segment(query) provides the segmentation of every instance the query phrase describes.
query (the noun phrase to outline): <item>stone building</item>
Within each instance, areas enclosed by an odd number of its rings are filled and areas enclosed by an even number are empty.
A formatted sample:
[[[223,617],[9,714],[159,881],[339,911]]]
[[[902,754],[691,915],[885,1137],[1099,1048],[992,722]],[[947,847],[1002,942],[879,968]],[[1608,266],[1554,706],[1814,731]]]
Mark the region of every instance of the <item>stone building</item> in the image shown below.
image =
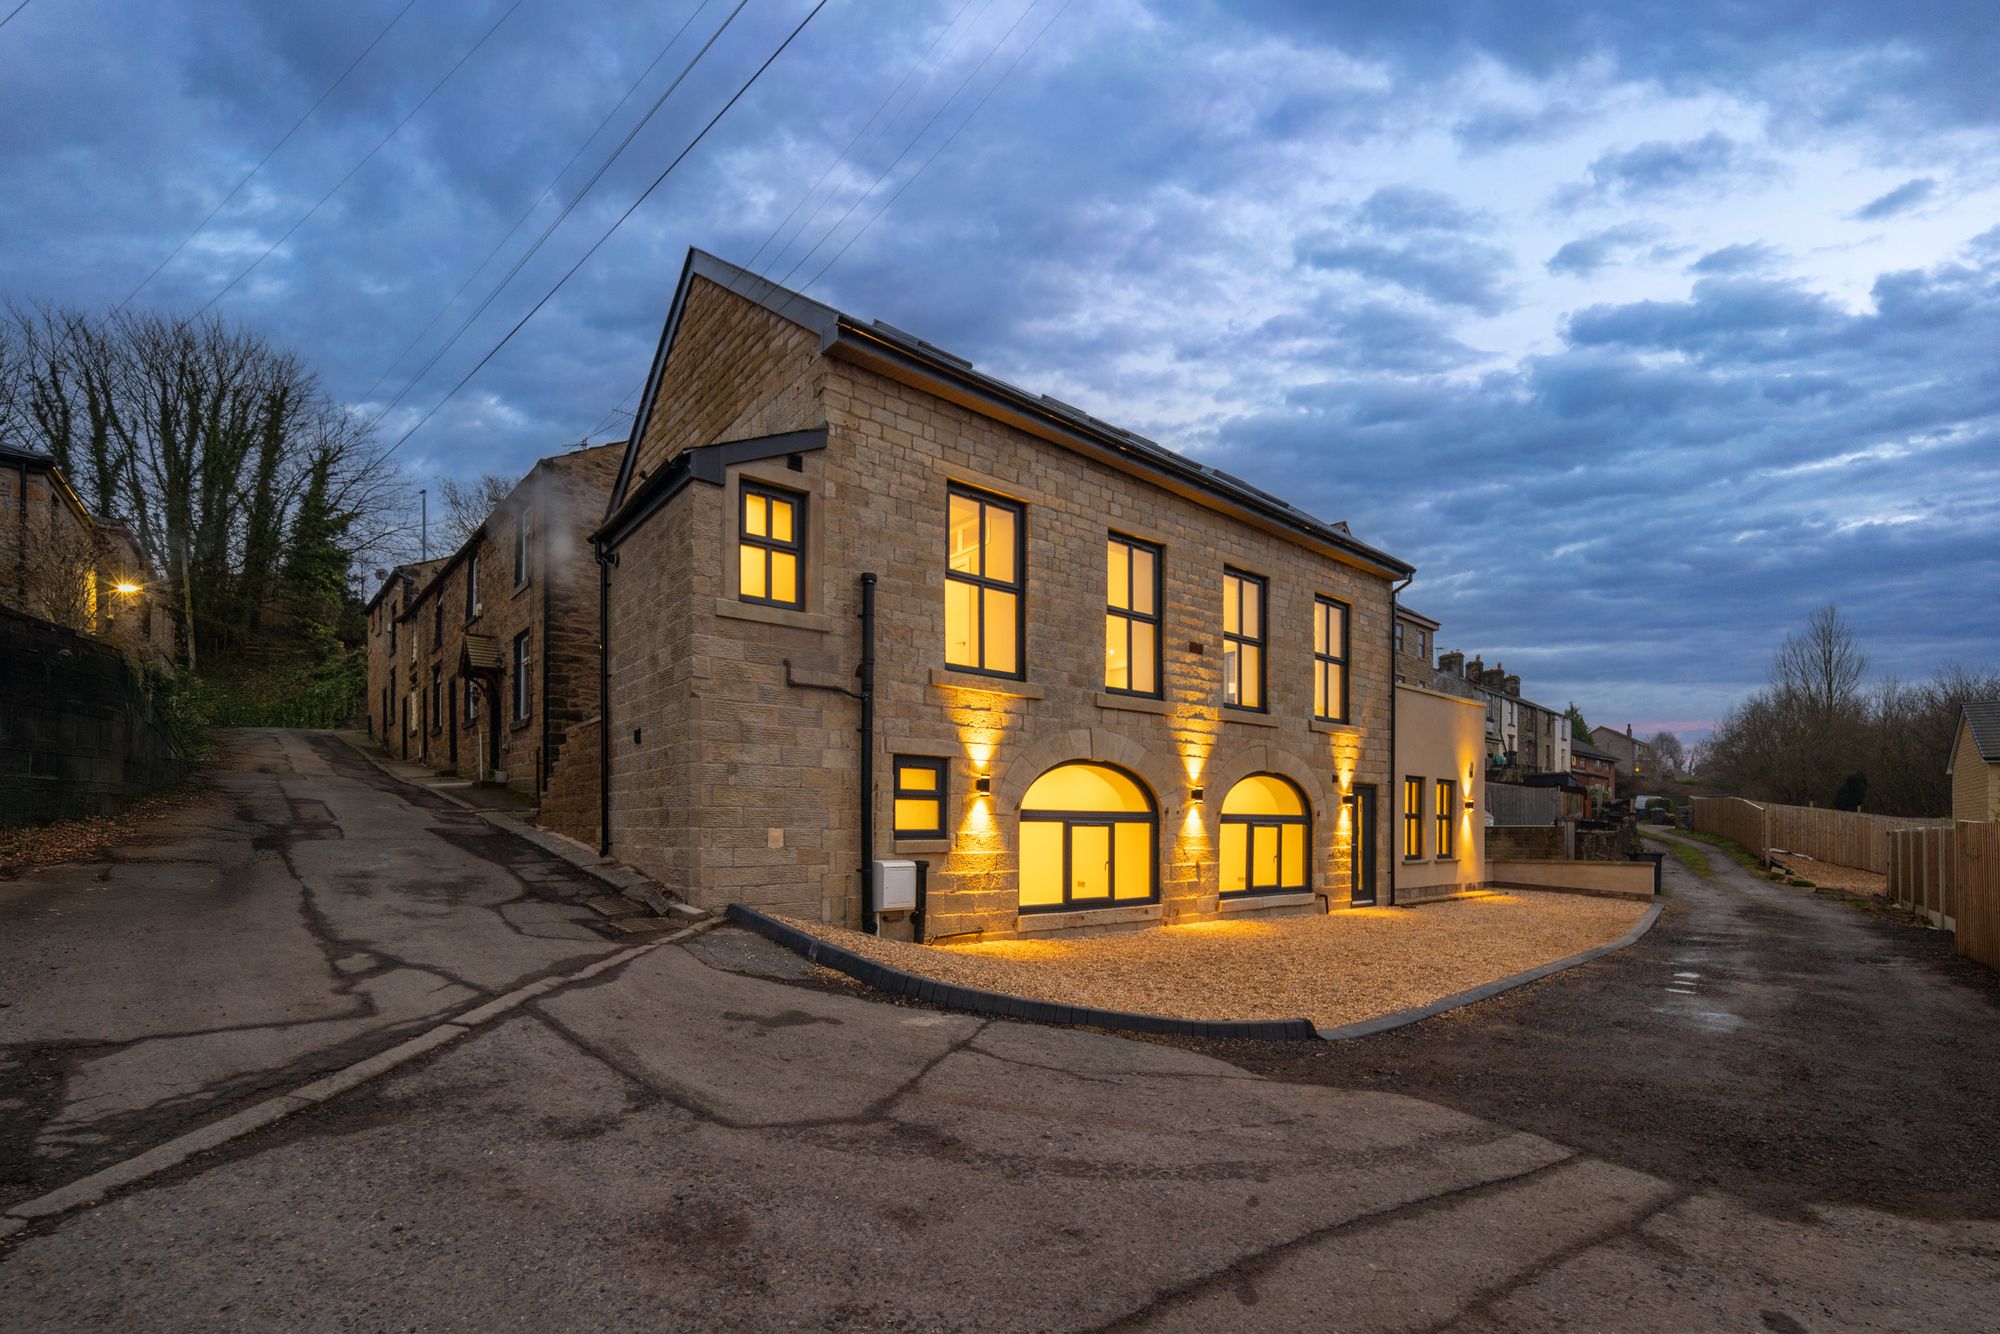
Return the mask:
[[[1592,745],[1597,750],[1615,757],[1617,773],[1626,780],[1653,778],[1657,773],[1658,763],[1654,749],[1647,741],[1634,737],[1632,725],[1628,723],[1622,734],[1613,728],[1602,726],[1592,729]]]
[[[1522,697],[1520,676],[1506,672],[1502,663],[1488,669],[1478,656],[1467,662],[1462,652],[1440,653],[1435,674],[1436,689],[1479,700],[1485,705],[1489,771],[1510,777],[1543,774],[1567,775],[1572,770],[1571,729],[1567,714]]]
[[[401,564],[388,571],[365,607],[368,662],[367,729],[392,754],[405,759],[410,758],[412,737],[416,735],[410,713],[412,694],[402,616],[420,585],[444,563],[445,558]]]
[[[152,570],[131,530],[118,520],[93,516],[48,454],[0,444],[0,605],[111,643],[136,667],[168,672],[172,669],[175,628],[167,587]]]
[[[605,521],[597,531],[607,610],[603,844],[698,905],[731,902],[864,928],[876,925],[876,861],[924,864],[922,920],[887,924],[929,939],[1301,911],[1394,899],[1389,812],[1393,589],[1411,567],[1273,496],[1055,400],[1010,386],[902,330],[848,316],[695,251],[679,281]]]
[[[587,533],[600,518],[624,448],[607,444],[542,458],[452,555],[421,567],[400,567],[376,597],[386,613],[379,634],[371,608],[371,713],[393,720],[394,732],[381,731],[393,753],[475,781],[501,782],[540,799],[542,825],[593,842],[598,830],[599,581]]]

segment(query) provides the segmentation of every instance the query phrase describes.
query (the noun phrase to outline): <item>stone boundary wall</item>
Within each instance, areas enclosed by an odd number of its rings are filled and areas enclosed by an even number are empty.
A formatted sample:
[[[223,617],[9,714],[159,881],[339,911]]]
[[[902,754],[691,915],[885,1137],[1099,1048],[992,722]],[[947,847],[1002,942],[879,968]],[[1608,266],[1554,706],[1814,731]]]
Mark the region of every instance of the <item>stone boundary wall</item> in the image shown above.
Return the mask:
[[[1497,888],[1550,889],[1618,897],[1653,898],[1655,871],[1651,861],[1587,862],[1571,860],[1526,859],[1516,860],[1489,859],[1489,886]]]
[[[1565,854],[1563,829],[1557,825],[1525,826],[1507,826],[1495,825],[1485,830],[1487,861],[1530,859],[1559,859]]]
[[[162,724],[126,658],[112,645],[0,606],[0,827],[40,824],[65,819],[114,815],[134,800],[186,773],[187,761]]]

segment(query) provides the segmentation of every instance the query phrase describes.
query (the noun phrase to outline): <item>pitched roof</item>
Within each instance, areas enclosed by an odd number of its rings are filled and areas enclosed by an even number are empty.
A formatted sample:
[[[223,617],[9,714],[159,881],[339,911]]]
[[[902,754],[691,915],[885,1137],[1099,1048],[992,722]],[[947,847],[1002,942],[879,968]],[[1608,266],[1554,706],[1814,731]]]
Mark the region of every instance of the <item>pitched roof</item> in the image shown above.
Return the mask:
[[[1440,623],[1406,605],[1398,603],[1396,610],[1397,618],[1415,623],[1434,631],[1440,628]]]
[[[1194,460],[1044,394],[1036,394],[976,370],[969,361],[880,320],[862,321],[790,290],[706,252],[690,249],[642,395],[625,457],[607,507],[607,519],[624,505],[694,277],[701,277],[818,336],[821,355],[837,351],[846,359],[893,378],[944,386],[955,403],[1183,492],[1191,491],[1255,515],[1263,521],[1342,552],[1348,560],[1400,578],[1414,574],[1413,566],[1354,538],[1343,523],[1329,523],[1237,477]]]
[[[1577,756],[1615,762],[1620,758],[1615,755],[1587,746],[1572,741],[1572,755]]]
[[[1988,763],[2000,763],[2000,700],[1988,701],[1968,701],[1962,707],[1962,716],[1971,733],[1982,760]]]

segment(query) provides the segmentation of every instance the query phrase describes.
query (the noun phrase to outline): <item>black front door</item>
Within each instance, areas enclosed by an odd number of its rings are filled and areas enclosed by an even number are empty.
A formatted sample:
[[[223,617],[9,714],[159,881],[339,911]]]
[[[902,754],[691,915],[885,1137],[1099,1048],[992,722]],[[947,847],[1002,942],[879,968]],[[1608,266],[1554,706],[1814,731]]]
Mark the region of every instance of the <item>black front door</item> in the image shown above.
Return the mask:
[[[1376,901],[1376,791],[1372,785],[1358,785],[1350,796],[1344,799],[1352,844],[1350,901],[1353,906],[1373,905]]]

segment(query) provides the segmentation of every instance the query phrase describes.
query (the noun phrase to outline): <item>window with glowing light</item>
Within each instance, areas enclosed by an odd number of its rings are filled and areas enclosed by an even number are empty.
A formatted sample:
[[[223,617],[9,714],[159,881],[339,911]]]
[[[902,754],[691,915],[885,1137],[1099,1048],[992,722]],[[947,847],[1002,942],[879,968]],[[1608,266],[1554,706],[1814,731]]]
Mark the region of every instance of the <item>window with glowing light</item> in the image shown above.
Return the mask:
[[[1423,852],[1423,823],[1425,795],[1423,779],[1415,777],[1406,777],[1404,781],[1403,822],[1403,855],[1406,860],[1421,859]]]
[[[744,601],[803,610],[805,602],[804,555],[805,496],[746,482],[740,488],[739,596]]]
[[[1456,782],[1452,780],[1438,780],[1436,784],[1436,856],[1443,861],[1455,858],[1455,833],[1458,803]]]
[[[948,492],[946,598],[946,665],[953,668],[1016,678],[1024,676],[1025,586],[1024,510],[1018,503],[954,485]]]
[[[1302,892],[1308,889],[1309,843],[1309,811],[1303,794],[1291,781],[1271,773],[1247,776],[1232,787],[1221,808],[1219,841],[1220,892],[1223,896]]]
[[[1024,796],[1020,813],[1019,898],[1023,912],[1099,907],[1152,901],[1157,899],[1158,811],[1148,790],[1130,775],[1107,766],[1080,762],[1058,766],[1039,777]]]
[[[893,761],[894,786],[893,790],[894,804],[893,821],[894,837],[901,839],[942,838],[945,834],[944,824],[946,763],[942,758],[898,756]]]
[[[1226,568],[1224,580],[1223,613],[1223,704],[1228,707],[1258,711],[1265,710],[1265,602],[1267,585],[1264,578]]]
[[[1349,649],[1348,630],[1349,607],[1332,598],[1320,597],[1314,601],[1314,716],[1324,721],[1343,722],[1348,721],[1348,689],[1346,668]]]
[[[1161,694],[1160,652],[1161,552],[1154,545],[1114,535],[1107,539],[1107,597],[1104,687],[1108,692],[1157,697]]]

